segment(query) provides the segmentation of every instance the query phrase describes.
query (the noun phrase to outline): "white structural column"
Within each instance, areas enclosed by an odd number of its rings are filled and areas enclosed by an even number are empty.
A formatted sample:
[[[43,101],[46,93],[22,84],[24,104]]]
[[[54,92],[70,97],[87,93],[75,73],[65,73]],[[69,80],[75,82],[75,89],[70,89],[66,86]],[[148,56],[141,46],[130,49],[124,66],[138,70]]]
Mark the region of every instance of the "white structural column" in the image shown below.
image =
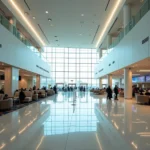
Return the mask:
[[[41,77],[42,76],[38,75],[36,77],[36,88],[39,89],[41,88]]]
[[[112,75],[110,74],[108,76],[107,74],[108,83],[108,87],[109,85],[112,89]]]
[[[19,83],[19,69],[12,67],[8,67],[6,68],[5,69],[5,79],[4,88],[5,94],[8,94],[8,96],[13,96],[16,89],[18,89]]]
[[[102,89],[103,87],[102,82],[102,78],[100,78],[99,81],[99,88]]]
[[[13,34],[13,27],[16,27],[16,19],[17,18],[13,17],[9,19],[10,24],[9,29]]]
[[[125,4],[123,8],[123,21],[124,29],[130,21],[131,17],[131,6],[129,4]]]
[[[130,68],[125,68],[124,71],[124,95],[125,99],[132,99],[132,72]]]

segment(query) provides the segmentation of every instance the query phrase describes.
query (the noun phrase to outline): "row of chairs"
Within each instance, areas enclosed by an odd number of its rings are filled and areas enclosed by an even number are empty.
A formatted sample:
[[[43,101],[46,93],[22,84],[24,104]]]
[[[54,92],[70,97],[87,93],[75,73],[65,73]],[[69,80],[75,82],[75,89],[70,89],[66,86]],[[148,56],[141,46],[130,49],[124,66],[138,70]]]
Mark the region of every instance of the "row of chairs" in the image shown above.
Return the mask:
[[[93,94],[101,95],[105,94],[106,91],[103,89],[92,89],[89,91],[95,93]]]
[[[55,94],[54,90],[50,89],[46,91],[44,90],[39,90],[27,91],[29,90],[24,91],[25,96],[25,100],[24,98],[23,103],[28,103],[32,101],[36,101],[40,98],[44,98],[48,96],[51,96]],[[4,98],[4,94],[0,94],[0,110],[5,110],[10,109],[14,106],[12,105],[15,104],[19,101],[20,103],[19,95],[20,91],[16,91],[13,97],[12,97],[5,99]]]

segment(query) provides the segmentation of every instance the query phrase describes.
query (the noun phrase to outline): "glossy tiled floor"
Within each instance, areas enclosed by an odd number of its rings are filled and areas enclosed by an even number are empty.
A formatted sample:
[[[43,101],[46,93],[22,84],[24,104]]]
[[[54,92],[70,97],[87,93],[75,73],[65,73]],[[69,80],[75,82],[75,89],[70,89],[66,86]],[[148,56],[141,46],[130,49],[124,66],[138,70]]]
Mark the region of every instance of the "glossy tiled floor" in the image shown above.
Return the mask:
[[[110,101],[106,100],[105,96],[99,96],[88,93],[77,93],[76,103],[73,101],[74,93],[58,93],[60,94],[44,99],[43,101],[35,103],[16,111],[6,115],[0,117],[0,150],[132,150],[136,149],[145,150],[150,150],[150,106],[137,105],[134,100],[125,100],[121,99],[118,101]]]

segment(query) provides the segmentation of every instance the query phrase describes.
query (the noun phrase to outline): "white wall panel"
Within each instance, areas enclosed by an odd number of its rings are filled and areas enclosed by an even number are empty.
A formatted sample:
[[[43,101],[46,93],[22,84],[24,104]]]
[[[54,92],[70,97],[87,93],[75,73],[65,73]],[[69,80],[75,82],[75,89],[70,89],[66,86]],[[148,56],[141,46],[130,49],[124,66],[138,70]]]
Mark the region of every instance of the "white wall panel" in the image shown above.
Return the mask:
[[[50,66],[40,58],[33,52],[28,48],[11,33],[1,25],[0,26],[0,44],[2,44],[2,48],[0,48],[0,61],[5,63],[9,64],[18,68],[21,68],[35,73],[39,74],[43,76],[50,77]],[[37,65],[48,71],[49,71],[49,73],[44,71],[37,67]]]
[[[148,57],[150,57],[150,50],[149,41],[143,44],[142,45],[142,40],[149,36],[150,38],[150,32],[149,28],[150,22],[150,10],[135,26],[121,41],[113,50],[110,54],[108,54],[98,66],[97,70],[101,70],[103,68],[104,70],[97,74],[96,77],[98,78],[111,73],[118,70],[128,66],[132,64],[142,60]],[[113,61],[115,58],[115,63],[108,67],[109,63]]]

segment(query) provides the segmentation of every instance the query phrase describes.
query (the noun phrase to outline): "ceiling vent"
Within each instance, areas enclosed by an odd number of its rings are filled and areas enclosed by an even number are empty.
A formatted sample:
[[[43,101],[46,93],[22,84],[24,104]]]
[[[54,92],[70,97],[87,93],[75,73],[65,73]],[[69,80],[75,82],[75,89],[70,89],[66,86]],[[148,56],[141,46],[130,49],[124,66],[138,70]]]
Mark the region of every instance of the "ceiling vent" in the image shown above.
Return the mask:
[[[105,10],[106,12],[109,5],[110,1],[110,0],[108,0]]]
[[[99,24],[96,30],[95,34],[91,43],[93,44],[94,41],[97,34],[99,30],[100,25]]]
[[[29,11],[31,10],[26,0],[24,0],[24,2]]]
[[[39,23],[38,26],[46,39],[48,42],[49,43],[50,43],[46,35],[40,25]]]

